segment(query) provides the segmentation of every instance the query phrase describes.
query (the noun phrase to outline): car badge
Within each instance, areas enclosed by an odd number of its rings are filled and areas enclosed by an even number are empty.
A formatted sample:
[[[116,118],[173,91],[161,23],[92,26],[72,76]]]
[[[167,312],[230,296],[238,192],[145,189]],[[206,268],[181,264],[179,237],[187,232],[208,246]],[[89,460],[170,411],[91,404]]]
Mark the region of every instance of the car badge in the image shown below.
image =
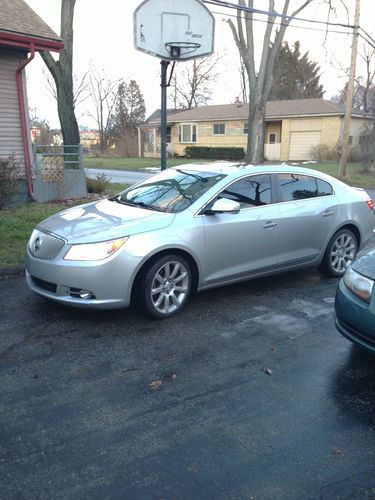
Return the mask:
[[[34,242],[33,247],[34,252],[38,253],[37,252],[39,251],[43,241],[43,238],[38,236]]]

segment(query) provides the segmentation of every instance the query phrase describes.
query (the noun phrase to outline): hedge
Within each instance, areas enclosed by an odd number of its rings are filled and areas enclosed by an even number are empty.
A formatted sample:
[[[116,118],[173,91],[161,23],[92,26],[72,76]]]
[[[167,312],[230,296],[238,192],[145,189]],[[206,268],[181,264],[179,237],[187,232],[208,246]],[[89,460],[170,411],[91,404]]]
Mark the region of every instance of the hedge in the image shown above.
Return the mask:
[[[186,147],[185,152],[186,156],[190,158],[207,159],[234,160],[242,160],[245,156],[245,149],[238,147],[206,147],[193,146],[189,147]]]

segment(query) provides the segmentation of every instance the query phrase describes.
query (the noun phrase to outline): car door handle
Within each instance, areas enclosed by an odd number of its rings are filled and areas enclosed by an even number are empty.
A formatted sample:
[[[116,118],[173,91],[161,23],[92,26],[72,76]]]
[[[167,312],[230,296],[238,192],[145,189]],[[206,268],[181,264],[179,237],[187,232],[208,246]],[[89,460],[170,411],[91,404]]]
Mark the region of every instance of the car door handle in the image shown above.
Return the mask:
[[[277,226],[277,223],[270,221],[269,221],[263,225],[263,228],[267,229],[271,229]]]
[[[329,217],[334,215],[336,213],[328,209],[323,212],[323,217]]]

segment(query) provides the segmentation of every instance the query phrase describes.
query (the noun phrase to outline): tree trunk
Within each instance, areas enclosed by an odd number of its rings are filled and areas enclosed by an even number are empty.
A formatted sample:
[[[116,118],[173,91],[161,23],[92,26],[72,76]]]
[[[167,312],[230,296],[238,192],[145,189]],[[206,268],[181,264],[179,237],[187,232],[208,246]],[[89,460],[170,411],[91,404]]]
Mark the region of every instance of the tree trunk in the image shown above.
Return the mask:
[[[262,164],[264,161],[264,145],[265,123],[265,108],[259,100],[250,96],[250,100],[248,120],[248,127],[247,152],[247,162],[254,164]]]
[[[41,55],[45,63],[53,76],[56,86],[59,118],[63,137],[63,141],[65,145],[76,145],[80,143],[79,129],[75,115],[74,108],[73,71],[73,23],[75,0],[62,0],[61,7],[61,34],[64,44],[64,48],[61,52],[58,61],[55,61],[49,52],[42,52]]]
[[[64,145],[76,145],[80,143],[79,129],[75,115],[73,99],[73,87],[64,74],[56,83],[59,121],[60,121]]]

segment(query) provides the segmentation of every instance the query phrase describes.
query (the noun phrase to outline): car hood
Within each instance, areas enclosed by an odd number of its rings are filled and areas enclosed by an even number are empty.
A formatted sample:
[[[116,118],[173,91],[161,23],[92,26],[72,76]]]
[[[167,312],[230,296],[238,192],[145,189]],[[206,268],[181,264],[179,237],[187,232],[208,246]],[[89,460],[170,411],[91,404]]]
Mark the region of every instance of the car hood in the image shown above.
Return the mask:
[[[124,205],[114,201],[106,200],[99,201],[75,207],[61,212],[46,219],[38,225],[38,229],[52,233],[65,239],[69,244],[78,243],[98,242],[145,232],[157,230],[169,226],[175,218],[175,214],[157,212],[141,208]]]
[[[355,271],[371,279],[375,280],[375,250],[371,250],[353,262],[352,267]]]

